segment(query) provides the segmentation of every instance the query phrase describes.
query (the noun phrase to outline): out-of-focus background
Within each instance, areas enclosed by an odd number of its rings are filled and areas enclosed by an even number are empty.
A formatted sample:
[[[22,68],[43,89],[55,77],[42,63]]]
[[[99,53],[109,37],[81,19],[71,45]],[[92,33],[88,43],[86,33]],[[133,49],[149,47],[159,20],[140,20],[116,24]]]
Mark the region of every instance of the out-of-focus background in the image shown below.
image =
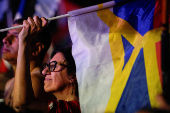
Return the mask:
[[[70,11],[86,7],[91,6],[110,1],[113,1],[111,0],[0,0],[0,29],[5,29],[3,28],[11,27],[14,20],[22,17],[26,19],[30,16],[31,17],[37,15],[40,17],[50,18],[56,16],[67,14],[68,11]],[[51,21],[50,21],[48,26],[52,36],[52,43],[50,48],[45,58],[44,62],[48,62],[49,61],[51,52],[56,48],[61,48],[72,44],[68,30],[67,17],[59,19]],[[5,61],[1,58],[1,51],[0,54],[0,102],[4,94],[3,95],[5,85],[8,80],[12,77],[13,77],[12,70],[11,66]],[[6,32],[0,32],[0,51],[2,47],[2,39],[6,36]]]
[[[13,20],[22,17],[26,18],[29,17],[29,16],[32,17],[35,15],[39,15],[37,16],[42,17],[50,18],[56,16],[65,14],[69,11],[94,5],[106,2],[112,0],[0,0],[0,29],[12,26],[12,24]],[[70,43],[68,30],[67,23],[67,18],[61,18],[63,19],[54,20],[49,23],[49,27],[52,34],[53,40],[53,46],[60,47],[66,44],[68,44]],[[1,41],[6,34],[5,32],[4,32],[5,33],[0,33],[0,39]]]

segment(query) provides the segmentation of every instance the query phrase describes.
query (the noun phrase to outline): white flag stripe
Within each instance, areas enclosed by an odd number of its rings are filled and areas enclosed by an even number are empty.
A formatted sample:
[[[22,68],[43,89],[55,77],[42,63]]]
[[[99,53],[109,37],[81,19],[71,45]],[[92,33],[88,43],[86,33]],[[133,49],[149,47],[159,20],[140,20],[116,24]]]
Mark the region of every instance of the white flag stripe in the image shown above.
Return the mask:
[[[79,88],[79,92],[80,104],[82,112],[83,113],[102,113],[105,111],[110,95],[110,90],[112,83],[114,75],[114,68],[109,42],[109,32],[110,28],[98,17],[96,12],[91,12],[93,13],[90,13],[73,17],[68,17],[68,21],[70,34],[73,44],[72,53],[76,63],[76,72]]]

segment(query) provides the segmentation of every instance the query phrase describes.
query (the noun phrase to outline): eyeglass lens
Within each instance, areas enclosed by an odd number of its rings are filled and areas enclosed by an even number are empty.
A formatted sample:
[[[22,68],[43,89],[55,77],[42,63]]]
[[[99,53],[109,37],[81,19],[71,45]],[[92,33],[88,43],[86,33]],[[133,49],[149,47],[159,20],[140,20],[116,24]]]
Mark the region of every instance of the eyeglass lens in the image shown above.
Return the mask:
[[[57,62],[51,62],[49,66],[49,70],[52,71],[56,70],[54,69],[57,68]]]

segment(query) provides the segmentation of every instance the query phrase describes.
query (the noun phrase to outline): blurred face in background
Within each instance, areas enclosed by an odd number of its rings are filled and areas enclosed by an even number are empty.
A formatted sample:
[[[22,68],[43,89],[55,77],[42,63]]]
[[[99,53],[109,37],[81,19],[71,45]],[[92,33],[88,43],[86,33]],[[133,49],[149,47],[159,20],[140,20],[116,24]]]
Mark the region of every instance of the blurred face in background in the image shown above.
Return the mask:
[[[50,65],[52,67],[52,69],[55,64],[56,63],[52,63],[54,61],[59,62],[56,65],[55,69],[53,69],[55,70],[51,72],[48,67],[45,67],[43,71],[42,72],[43,75],[45,75],[44,86],[45,91],[48,92],[56,92],[64,90],[70,83],[70,80],[68,79],[67,66],[66,68],[67,63],[64,56],[62,52],[57,52],[59,53],[56,53],[52,59],[51,58],[50,63],[51,61]],[[62,65],[63,64],[65,65]]]
[[[3,54],[2,58],[6,60],[10,63],[15,64],[17,63],[17,58],[19,46],[19,41],[18,36],[20,32],[22,29],[23,28],[19,28],[11,30],[10,29],[7,33],[7,36],[3,39],[3,43],[2,54]],[[14,24],[13,27],[16,26],[21,25],[19,24]]]

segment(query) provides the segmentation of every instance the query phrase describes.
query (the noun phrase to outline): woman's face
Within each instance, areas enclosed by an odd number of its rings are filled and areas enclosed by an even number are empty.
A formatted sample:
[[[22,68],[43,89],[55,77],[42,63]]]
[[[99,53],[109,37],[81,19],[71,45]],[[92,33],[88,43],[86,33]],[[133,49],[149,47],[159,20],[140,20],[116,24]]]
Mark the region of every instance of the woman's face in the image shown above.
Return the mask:
[[[70,81],[67,76],[68,75],[67,72],[67,67],[59,65],[60,64],[56,64],[56,67],[53,72],[50,72],[48,68],[49,67],[44,68],[44,70],[42,72],[43,75],[45,75],[44,86],[45,91],[48,92],[56,92],[61,91],[69,85]],[[56,53],[52,59],[51,58],[50,62],[55,61],[59,63],[67,65],[67,63],[63,54],[64,53],[59,52],[57,53]]]

